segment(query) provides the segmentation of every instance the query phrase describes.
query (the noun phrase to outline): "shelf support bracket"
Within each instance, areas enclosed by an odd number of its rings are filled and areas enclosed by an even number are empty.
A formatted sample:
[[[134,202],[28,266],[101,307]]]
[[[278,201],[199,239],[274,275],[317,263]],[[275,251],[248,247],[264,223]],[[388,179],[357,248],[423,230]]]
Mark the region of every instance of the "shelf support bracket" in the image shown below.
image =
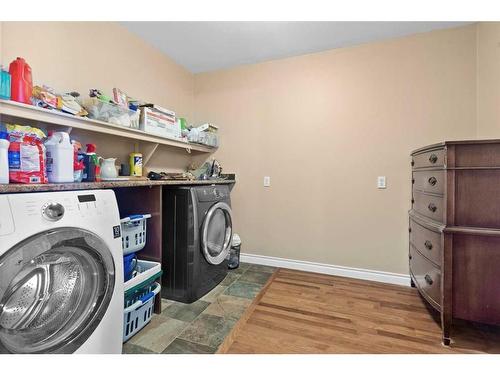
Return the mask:
[[[154,153],[157,149],[159,145],[159,143],[155,143],[151,149],[144,155],[143,156],[143,166],[146,166],[150,160]]]

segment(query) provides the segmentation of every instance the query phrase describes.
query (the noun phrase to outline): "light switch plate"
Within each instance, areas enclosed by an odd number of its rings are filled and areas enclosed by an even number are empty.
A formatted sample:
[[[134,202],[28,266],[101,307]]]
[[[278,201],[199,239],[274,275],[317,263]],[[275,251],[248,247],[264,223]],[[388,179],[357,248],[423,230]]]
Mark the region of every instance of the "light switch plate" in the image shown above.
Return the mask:
[[[386,177],[384,176],[378,176],[377,179],[377,188],[380,189],[385,189],[386,187]]]
[[[271,183],[271,179],[270,176],[264,176],[264,182],[263,180],[264,187],[270,187]]]

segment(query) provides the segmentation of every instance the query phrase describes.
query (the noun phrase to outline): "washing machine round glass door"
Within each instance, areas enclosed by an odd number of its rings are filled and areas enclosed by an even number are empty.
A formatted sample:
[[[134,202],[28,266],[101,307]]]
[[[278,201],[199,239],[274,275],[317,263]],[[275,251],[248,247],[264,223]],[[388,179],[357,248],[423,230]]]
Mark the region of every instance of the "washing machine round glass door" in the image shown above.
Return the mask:
[[[222,263],[227,256],[230,250],[233,230],[232,229],[232,218],[231,209],[227,203],[219,202],[210,207],[206,214],[202,228],[202,250],[206,259],[210,264],[217,265]]]
[[[13,247],[0,257],[0,352],[9,353],[72,353],[85,342],[99,324],[106,311],[112,296],[115,282],[115,266],[110,250],[100,238],[88,231],[74,228],[60,228],[35,235]]]

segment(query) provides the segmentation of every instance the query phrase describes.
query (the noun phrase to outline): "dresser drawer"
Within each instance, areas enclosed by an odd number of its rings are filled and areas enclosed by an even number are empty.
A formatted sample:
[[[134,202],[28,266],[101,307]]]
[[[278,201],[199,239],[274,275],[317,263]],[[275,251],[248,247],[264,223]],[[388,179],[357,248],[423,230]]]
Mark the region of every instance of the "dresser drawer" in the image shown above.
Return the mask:
[[[427,227],[410,218],[410,231],[409,235],[411,244],[422,254],[438,266],[441,266],[441,256],[442,252],[441,239],[441,233],[438,229],[434,230],[430,229],[430,226]]]
[[[443,167],[445,164],[445,155],[446,153],[444,148],[439,149],[412,155],[412,167],[415,169],[419,168],[434,167]]]
[[[421,191],[433,193],[438,194],[444,194],[445,190],[445,170],[424,170],[422,171],[417,171],[413,172],[413,181],[412,179],[414,189]]]
[[[444,197],[434,195],[426,194],[413,190],[413,207],[416,212],[424,216],[441,223],[445,223],[445,214]]]
[[[441,297],[440,299],[441,291],[441,271],[436,267],[427,259],[419,253],[410,244],[410,270],[414,278],[418,288],[424,296],[432,300],[436,305],[441,306]]]

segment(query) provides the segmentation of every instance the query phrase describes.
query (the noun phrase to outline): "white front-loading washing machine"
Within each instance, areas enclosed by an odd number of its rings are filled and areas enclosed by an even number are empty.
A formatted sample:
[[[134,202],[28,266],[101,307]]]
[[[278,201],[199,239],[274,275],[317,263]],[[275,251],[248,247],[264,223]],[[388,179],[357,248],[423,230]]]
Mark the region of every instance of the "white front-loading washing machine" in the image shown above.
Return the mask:
[[[109,190],[27,193],[0,195],[0,353],[121,353],[123,322],[123,262],[119,212],[114,192]]]

